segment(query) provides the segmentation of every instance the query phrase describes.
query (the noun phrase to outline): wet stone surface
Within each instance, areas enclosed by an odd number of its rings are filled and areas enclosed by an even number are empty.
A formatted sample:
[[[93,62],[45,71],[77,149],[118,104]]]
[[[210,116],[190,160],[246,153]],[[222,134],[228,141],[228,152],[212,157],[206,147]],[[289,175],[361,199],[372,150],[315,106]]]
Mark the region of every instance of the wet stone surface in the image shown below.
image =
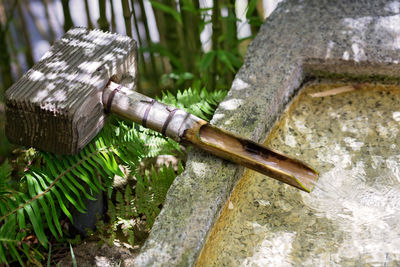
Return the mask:
[[[305,161],[320,171],[320,178],[313,192],[309,194],[297,190],[260,174],[251,171],[247,172],[237,186],[211,234],[198,262],[198,266],[383,266],[400,266],[400,86],[375,84],[365,84],[357,85],[355,90],[350,84],[312,84],[302,90],[279,121],[274,126],[265,144],[269,146]],[[350,87],[350,91],[335,94],[335,89]],[[318,92],[326,92],[327,96],[313,97],[309,95]]]

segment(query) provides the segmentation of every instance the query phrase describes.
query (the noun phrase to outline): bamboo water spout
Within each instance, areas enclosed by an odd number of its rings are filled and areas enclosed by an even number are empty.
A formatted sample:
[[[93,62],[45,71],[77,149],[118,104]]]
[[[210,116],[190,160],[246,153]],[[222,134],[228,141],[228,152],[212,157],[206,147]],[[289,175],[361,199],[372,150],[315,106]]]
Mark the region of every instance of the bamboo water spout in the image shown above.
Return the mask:
[[[310,192],[318,176],[317,172],[302,162],[290,158],[251,141],[232,135],[185,111],[167,106],[112,81],[118,81],[125,72],[135,77],[137,72],[136,63],[136,42],[127,37],[95,30],[77,28],[71,30],[58,41],[53,46],[43,59],[38,63],[6,92],[6,114],[7,118],[6,133],[11,142],[35,147],[52,152],[63,154],[75,154],[87,144],[102,128],[110,112],[162,133],[179,142],[188,142],[213,154],[250,168],[305,191]]]
[[[318,177],[318,173],[310,167],[300,161],[291,158],[252,141],[241,138],[217,128],[206,121],[177,108],[169,107],[150,98],[128,89],[115,83],[110,82],[103,92],[103,101],[106,110],[125,118],[162,133],[179,142],[186,142],[194,145],[215,155],[257,171],[290,185],[307,192],[311,191]]]

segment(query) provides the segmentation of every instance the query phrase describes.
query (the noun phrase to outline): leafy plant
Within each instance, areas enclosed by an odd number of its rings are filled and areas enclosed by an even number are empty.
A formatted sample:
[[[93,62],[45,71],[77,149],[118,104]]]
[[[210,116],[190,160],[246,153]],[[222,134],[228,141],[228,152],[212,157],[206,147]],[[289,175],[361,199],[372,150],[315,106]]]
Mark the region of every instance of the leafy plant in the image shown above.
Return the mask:
[[[30,164],[17,184],[12,182],[12,168],[6,160],[0,167],[0,262],[9,263],[17,261],[24,266],[24,258],[34,264],[45,259],[39,252],[40,247],[48,248],[50,242],[49,237],[62,242],[65,234],[60,221],[67,220],[72,222],[71,207],[81,212],[87,211],[82,198],[94,199],[94,195],[101,190],[107,192],[110,198],[112,194],[112,182],[115,175],[124,176],[119,165],[124,165],[137,180],[135,196],[127,189],[123,195],[117,193],[116,205],[109,205],[116,215],[111,219],[117,221],[116,225],[122,225],[127,227],[125,232],[133,243],[131,231],[133,224],[129,225],[128,221],[131,217],[144,214],[150,226],[158,214],[164,198],[169,187],[176,175],[182,171],[183,166],[179,163],[177,172],[170,167],[163,167],[157,171],[153,168],[143,175],[138,172],[139,164],[146,158],[153,157],[163,154],[175,154],[181,150],[178,143],[157,133],[130,122],[126,122],[112,117],[95,139],[79,153],[73,156],[61,156],[39,151],[35,153],[35,158],[28,157]],[[161,100],[167,104],[175,105],[206,119],[210,117],[217,104],[225,96],[225,92],[208,92],[204,89],[189,89],[178,93],[176,97],[169,93],[165,93]],[[133,203],[131,211],[125,205]]]
[[[150,229],[163,204],[168,189],[177,175],[178,175],[185,169],[180,161],[176,171],[173,166],[162,166],[158,171],[153,167],[150,171],[143,176],[141,175],[136,176],[137,180],[133,192],[129,183],[124,192],[117,190],[115,200],[108,199],[108,209],[107,213],[109,217],[109,224],[102,221],[98,221],[98,228],[101,234],[101,239],[110,245],[112,245],[117,236],[118,230],[122,233],[129,245],[135,246],[135,231],[140,228],[140,219],[143,215],[146,219],[146,230]]]
[[[183,91],[178,91],[176,95],[174,95],[169,92],[163,92],[162,98],[162,102],[168,105],[171,105],[183,109],[188,112],[196,115],[205,120],[209,120],[218,104],[220,102],[225,98],[227,91],[215,91],[209,92],[204,88],[200,89],[196,88],[192,89],[190,88]]]
[[[163,204],[167,191],[175,178],[175,177],[183,171],[183,166],[179,162],[177,171],[174,170],[172,166],[164,167],[157,171],[152,167],[151,172],[143,177],[137,176],[136,195],[135,205],[139,214],[142,213],[146,215],[147,220],[150,227],[152,226],[156,217],[160,211],[160,206]]]
[[[119,227],[127,238],[129,244],[133,246],[135,241],[134,238],[134,227],[137,221],[138,213],[134,204],[135,198],[133,194],[130,186],[127,187],[124,193],[117,191],[116,196],[115,205],[110,199],[108,202],[108,214],[110,218],[110,223],[112,231],[107,232],[111,237],[109,242],[111,245]]]

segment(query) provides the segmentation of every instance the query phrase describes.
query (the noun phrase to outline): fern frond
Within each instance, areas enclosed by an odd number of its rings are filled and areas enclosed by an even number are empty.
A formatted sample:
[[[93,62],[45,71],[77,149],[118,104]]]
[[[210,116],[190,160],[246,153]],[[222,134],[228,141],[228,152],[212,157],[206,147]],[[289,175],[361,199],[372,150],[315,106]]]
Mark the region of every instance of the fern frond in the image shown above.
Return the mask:
[[[112,183],[114,175],[125,176],[118,166],[122,164],[130,170],[131,174],[137,176],[137,184],[134,198],[132,193],[127,190],[124,196],[120,196],[120,203],[110,209],[122,209],[122,202],[125,206],[124,216],[136,216],[140,213],[145,214],[150,226],[158,214],[168,189],[177,174],[172,167],[163,167],[157,173],[154,169],[142,178],[137,172],[138,166],[143,159],[160,155],[181,153],[180,147],[178,143],[155,132],[135,124],[119,120],[112,117],[95,139],[79,153],[73,156],[58,156],[44,152],[35,153],[37,164],[24,174],[19,183],[23,191],[19,192],[10,187],[9,179],[13,168],[6,162],[0,166],[0,263],[9,263],[14,260],[23,263],[21,255],[25,255],[29,260],[31,248],[23,241],[30,229],[42,246],[47,247],[49,242],[46,233],[47,229],[58,241],[63,235],[60,220],[63,214],[72,221],[71,207],[85,213],[86,208],[82,197],[94,200],[94,195],[100,191],[108,191],[111,197]],[[189,89],[178,93],[176,97],[169,93],[164,94],[161,100],[166,104],[176,106],[205,119],[209,119],[218,102],[224,98],[226,93],[222,91],[209,92],[204,89]],[[133,242],[133,236],[131,232],[125,232]],[[183,166],[179,163],[178,175],[182,170]]]
[[[9,183],[12,171],[12,167],[11,166],[8,162],[8,160],[7,160],[1,165],[0,166],[0,201],[4,199],[8,198],[11,193],[11,189],[9,187]]]
[[[21,254],[25,254],[25,256],[29,259],[31,258],[28,249],[28,245],[24,243],[24,239],[25,239],[28,233],[26,230],[20,231],[17,228],[17,215],[13,214],[6,219],[0,229],[0,261],[6,263],[6,262],[10,263],[16,261],[18,261],[21,266],[25,265],[21,257]],[[12,260],[7,260],[10,256]],[[3,212],[3,207],[1,209]]]
[[[205,88],[201,89],[197,88],[192,89],[190,88],[183,91],[178,91],[177,95],[175,96],[169,92],[163,94],[161,100],[165,104],[174,106],[180,108],[201,118],[207,120],[211,119],[213,113],[219,102],[223,100],[228,92],[221,90],[208,92]]]
[[[137,175],[137,183],[135,191],[136,195],[135,201],[135,205],[139,214],[145,214],[150,227],[151,227],[154,222],[155,218],[160,212],[160,207],[164,202],[165,197],[169,188],[176,176],[180,174],[184,170],[183,166],[181,162],[179,162],[177,171],[176,172],[172,166],[164,166],[157,171],[152,167],[151,173],[146,175],[143,177]]]

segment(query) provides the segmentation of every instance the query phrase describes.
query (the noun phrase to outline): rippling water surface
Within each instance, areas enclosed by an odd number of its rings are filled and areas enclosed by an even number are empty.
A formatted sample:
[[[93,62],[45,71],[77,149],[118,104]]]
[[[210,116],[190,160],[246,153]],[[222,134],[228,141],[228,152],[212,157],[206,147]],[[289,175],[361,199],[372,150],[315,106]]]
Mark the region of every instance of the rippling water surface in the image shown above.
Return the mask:
[[[340,84],[311,84],[304,88],[272,130],[265,144],[273,148],[298,158],[308,163],[321,173],[313,193],[307,194],[252,171],[248,171],[240,181],[211,235],[198,263],[203,266],[400,266],[400,87],[392,85],[367,84],[357,85],[355,90],[335,94],[331,89],[350,85]],[[311,93],[328,91],[329,96],[311,97]]]

